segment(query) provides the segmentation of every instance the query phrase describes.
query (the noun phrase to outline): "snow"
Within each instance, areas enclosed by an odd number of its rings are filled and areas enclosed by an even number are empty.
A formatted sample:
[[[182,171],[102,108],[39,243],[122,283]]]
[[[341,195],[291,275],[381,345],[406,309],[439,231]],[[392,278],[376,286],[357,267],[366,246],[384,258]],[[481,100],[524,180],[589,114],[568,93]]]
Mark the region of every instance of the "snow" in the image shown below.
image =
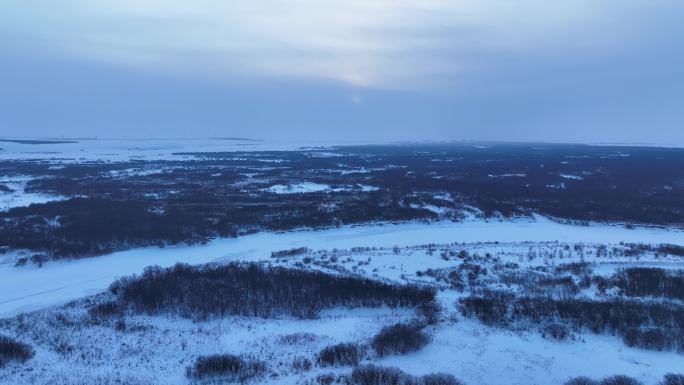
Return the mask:
[[[490,178],[501,178],[516,177],[520,177],[522,178],[527,176],[527,174],[523,173],[508,173],[506,174],[502,174],[498,175],[490,174],[487,176]]]
[[[195,322],[179,317],[151,316],[144,315],[128,316],[126,322],[129,327],[141,326],[138,331],[117,332],[110,326],[101,326],[86,322],[75,329],[55,327],[52,321],[58,313],[64,318],[74,318],[78,320],[84,306],[80,305],[78,309],[54,309],[43,314],[33,315],[32,327],[41,331],[39,338],[43,341],[65,341],[76,350],[65,357],[38,345],[36,356],[31,360],[32,372],[10,373],[9,369],[0,373],[0,384],[32,383],[46,384],[61,383],[58,376],[64,376],[73,382],[76,372],[80,378],[91,373],[112,373],[116,364],[116,373],[130,374],[135,378],[149,379],[149,384],[184,385],[188,383],[185,377],[185,368],[191,365],[198,356],[222,353],[255,356],[279,372],[280,376],[269,383],[275,384],[301,384],[300,374],[291,369],[293,357],[304,356],[313,361],[320,350],[331,344],[369,339],[384,326],[410,317],[412,312],[408,309],[367,308],[351,309],[333,309],[322,311],[318,320],[301,320],[284,318],[270,319],[229,316],[202,322]],[[291,343],[283,342],[283,337],[293,334],[304,334],[309,337]],[[329,372],[331,370],[314,368],[313,371]]]
[[[626,348],[616,337],[595,335],[583,335],[584,341],[557,341],[546,339],[535,333],[517,333],[484,326],[478,322],[470,320],[460,320],[450,325],[437,330],[430,344],[418,352],[403,356],[392,356],[380,361],[383,365],[399,367],[409,374],[420,375],[435,372],[451,373],[467,384],[510,385],[559,385],[573,377],[582,375],[597,378],[621,374],[635,377],[647,384],[656,385],[667,372],[679,373],[682,369],[682,356],[672,352],[658,352]]]
[[[68,199],[63,196],[34,193],[30,193],[25,191],[26,184],[33,178],[25,176],[16,176],[18,177],[4,178],[0,177],[0,185],[5,185],[13,191],[5,192],[0,191],[0,211],[7,211],[10,209],[18,207],[25,207],[34,204],[44,203],[52,201]]]
[[[330,185],[310,182],[303,182],[287,185],[276,184],[264,190],[276,194],[294,194],[307,193],[320,192],[325,191],[330,189]]]
[[[360,186],[362,192],[371,192],[378,191],[379,189],[379,188],[375,186],[363,185],[358,185],[356,186]]]
[[[265,232],[232,239],[218,239],[206,245],[135,249],[87,259],[47,263],[42,269],[31,265],[17,268],[8,262],[0,267],[0,318],[55,305],[88,295],[101,293],[116,277],[141,272],[146,265],[170,266],[178,261],[192,263],[236,261],[261,261],[293,267],[331,271],[345,271],[401,282],[421,280],[435,284],[431,277],[418,277],[416,271],[457,267],[462,262],[458,257],[442,258],[441,249],[466,250],[472,255],[489,255],[499,263],[514,262],[525,268],[587,260],[596,273],[606,275],[627,264],[681,269],[682,259],[674,256],[596,256],[598,243],[620,247],[619,242],[684,244],[684,232],[672,229],[602,225],[578,226],[558,223],[539,216],[532,220],[411,223],[350,226],[315,231],[309,230],[277,233]],[[301,384],[323,373],[349,374],[350,368],[322,368],[315,365],[310,371],[298,372],[290,365],[296,356],[311,359],[325,346],[343,342],[367,343],[383,326],[412,318],[410,309],[329,309],[313,320],[271,319],[228,316],[206,321],[193,321],[173,316],[126,315],[129,331],[117,332],[112,326],[88,322],[89,297],[63,307],[54,307],[23,316],[21,322],[29,326],[37,354],[30,363],[32,371],[11,368],[0,374],[0,384],[29,383],[63,383],[60,378],[70,378],[76,373],[87,380],[101,372],[147,379],[149,384],[187,384],[183,371],[197,356],[218,353],[242,354],[266,361],[271,374],[253,383],[274,384]],[[560,341],[545,339],[536,331],[515,331],[491,327],[461,316],[456,304],[462,293],[444,286],[437,298],[444,309],[439,324],[427,327],[431,343],[415,353],[379,358],[370,353],[362,362],[397,367],[414,376],[444,371],[471,385],[560,385],[571,377],[582,375],[598,378],[619,374],[631,375],[649,385],[656,385],[667,372],[681,372],[682,355],[675,352],[660,352],[626,347],[618,337],[580,332],[575,339]],[[270,259],[270,252],[304,246],[314,250],[304,255]],[[308,337],[291,344],[283,343],[282,336],[305,332]],[[62,340],[76,350],[58,355],[52,346]],[[582,242],[582,253],[562,245]],[[565,252],[549,260],[548,252],[557,249]],[[372,246],[376,249],[350,251],[356,246]],[[75,319],[76,326],[62,326]],[[414,246],[437,242],[436,246]]]
[[[435,206],[437,205],[425,204],[421,205],[415,204],[411,204],[410,207],[414,209],[424,209],[432,212],[438,215],[443,216],[454,211],[453,209],[445,207]]]
[[[608,244],[621,242],[662,244],[660,243],[684,244],[684,231],[642,227],[628,229],[623,226],[593,224],[589,226],[579,226],[557,223],[538,215],[534,220],[494,221],[473,220],[462,222],[441,221],[432,223],[414,222],[399,224],[378,224],[350,226],[321,230],[305,230],[279,233],[265,232],[235,238],[215,240],[206,245],[138,248],[97,257],[69,261],[49,262],[40,269],[32,264],[17,268],[11,262],[0,266],[0,318],[14,315],[20,312],[33,310],[59,304],[104,290],[115,278],[141,272],[148,265],[170,266],[178,262],[197,264],[223,260],[262,260],[270,258],[270,252],[305,246],[315,250],[372,246],[390,248],[397,245],[402,247],[428,243],[477,242],[497,241],[504,243],[528,241],[532,242],[603,243]]]
[[[318,150],[325,149],[340,145],[354,145],[367,143],[350,141],[328,142],[276,141],[257,141],[179,138],[180,139],[87,139],[77,140],[73,143],[26,144],[6,142],[0,142],[0,160],[49,160],[58,164],[77,163],[87,161],[93,161],[116,162],[134,160],[192,160],[197,158],[190,155],[180,155],[180,153],[205,152],[244,152],[310,150],[314,148]],[[320,153],[320,156],[331,156],[332,153]]]
[[[379,188],[374,186],[364,185],[356,184],[358,185],[350,185],[332,188],[330,185],[311,182],[301,182],[287,185],[277,184],[263,190],[275,194],[297,194],[323,192],[346,192],[359,190],[363,192],[371,192],[379,190]]]
[[[580,176],[568,174],[560,174],[561,177],[565,179],[574,180],[583,180],[584,178]]]
[[[562,190],[566,189],[566,186],[564,182],[559,183],[561,184],[551,184],[545,186],[548,188]]]

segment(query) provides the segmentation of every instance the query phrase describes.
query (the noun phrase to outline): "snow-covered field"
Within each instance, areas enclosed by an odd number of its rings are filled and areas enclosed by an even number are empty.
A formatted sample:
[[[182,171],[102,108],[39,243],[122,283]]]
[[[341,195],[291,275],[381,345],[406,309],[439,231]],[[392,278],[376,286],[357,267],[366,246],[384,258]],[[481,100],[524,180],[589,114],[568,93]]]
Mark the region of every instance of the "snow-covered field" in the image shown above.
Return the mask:
[[[55,163],[72,163],[92,161],[106,161],[113,162],[133,160],[189,160],[195,157],[188,155],[182,155],[178,153],[207,152],[259,151],[283,151],[310,148],[324,148],[336,145],[345,145],[362,144],[354,142],[312,142],[232,140],[212,139],[90,139],[81,140],[76,139],[74,143],[25,144],[9,142],[0,142],[0,160],[33,160],[38,159],[49,160]]]
[[[268,384],[316,384],[315,378],[322,374],[344,375],[351,370],[347,367],[322,367],[316,364],[316,354],[326,346],[347,342],[368,343],[383,326],[410,319],[413,312],[408,309],[334,309],[323,311],[317,319],[303,320],[284,318],[269,319],[229,316],[201,321],[170,315],[126,315],[126,331],[117,330],[112,321],[93,322],[86,312],[93,304],[112,297],[107,293],[20,316],[5,324],[4,328],[36,346],[36,354],[26,371],[22,365],[9,365],[5,372],[0,371],[0,384],[49,384],[56,383],[73,384],[76,377],[84,381],[113,383],[128,378],[131,384],[151,385],[186,384],[185,370],[197,356],[227,352],[266,361],[269,373],[254,382]],[[673,351],[658,352],[624,346],[619,337],[581,332],[564,341],[545,338],[533,330],[511,330],[486,326],[475,320],[463,317],[456,302],[464,293],[441,285],[436,297],[443,309],[438,324],[426,328],[431,337],[428,345],[414,353],[381,357],[369,352],[361,362],[401,368],[406,373],[417,376],[438,372],[451,374],[467,384],[510,385],[560,385],[572,377],[583,375],[598,378],[620,374],[632,376],[647,385],[656,385],[666,373],[682,372],[682,355]],[[260,237],[290,237],[275,244],[282,246],[300,245],[293,237],[309,240],[312,247],[327,246],[325,251],[309,251],[303,254],[269,259],[274,264],[336,272],[343,271],[401,282],[422,280],[425,284],[437,284],[429,278],[418,278],[416,270],[453,268],[463,263],[459,257],[442,258],[440,250],[467,250],[472,255],[490,255],[489,260],[497,263],[520,262],[524,269],[584,260],[592,266],[606,269],[643,264],[673,268],[681,266],[680,257],[647,254],[639,258],[596,255],[597,247],[585,243],[582,253],[556,253],[566,244],[557,242],[511,243],[457,243],[429,246],[393,247],[347,250],[332,250],[333,246],[350,247],[357,240],[372,240],[370,234],[339,242],[325,242],[334,239],[329,230],[326,237],[310,233],[265,234]],[[256,247],[259,242],[243,245],[246,259],[264,259],[265,249]],[[295,358],[305,358],[314,363],[311,369],[301,370],[292,367]],[[398,235],[396,228],[373,239],[379,242],[390,234]],[[44,272],[70,263],[47,264]],[[563,233],[571,240],[573,226]],[[419,241],[413,227],[414,236],[406,241]],[[473,232],[468,238],[473,241],[479,238]],[[634,230],[646,237],[647,230]],[[156,250],[153,254],[163,254],[165,250]],[[555,226],[551,222],[536,225]]]

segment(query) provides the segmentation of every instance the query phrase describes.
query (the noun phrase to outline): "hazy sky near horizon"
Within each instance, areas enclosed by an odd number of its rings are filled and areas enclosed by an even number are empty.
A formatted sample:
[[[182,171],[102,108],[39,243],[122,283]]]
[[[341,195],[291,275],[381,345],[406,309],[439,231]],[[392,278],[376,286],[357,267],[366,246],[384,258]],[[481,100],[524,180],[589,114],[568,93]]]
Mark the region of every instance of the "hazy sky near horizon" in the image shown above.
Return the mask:
[[[684,2],[677,0],[253,0],[246,1],[120,0],[105,3],[91,0],[7,0],[0,3],[0,136],[176,137],[233,136],[286,139],[383,140],[455,139],[540,141],[684,143]]]

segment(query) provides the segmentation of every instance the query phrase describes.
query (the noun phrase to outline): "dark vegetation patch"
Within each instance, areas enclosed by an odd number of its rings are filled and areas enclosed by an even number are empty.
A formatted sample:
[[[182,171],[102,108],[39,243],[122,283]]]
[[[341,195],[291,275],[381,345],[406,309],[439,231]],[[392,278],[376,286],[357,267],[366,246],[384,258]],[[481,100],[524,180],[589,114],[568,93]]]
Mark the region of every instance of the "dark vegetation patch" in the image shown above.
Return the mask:
[[[400,323],[384,327],[372,340],[371,345],[374,351],[381,357],[394,354],[405,354],[420,350],[424,346],[429,342],[429,336],[423,331],[421,326],[417,324]]]
[[[316,228],[379,221],[400,221],[438,218],[437,214],[421,207],[430,204],[446,209],[442,217],[460,219],[469,205],[481,209],[484,216],[518,216],[536,212],[579,223],[593,220],[678,226],[684,225],[684,149],[584,146],[578,145],[441,144],[427,145],[342,147],[324,150],[339,155],[332,157],[318,156],[319,150],[267,152],[194,153],[194,162],[170,161],[71,164],[53,170],[48,162],[0,161],[0,175],[29,175],[38,178],[28,183],[26,191],[88,197],[35,205],[0,213],[0,244],[12,248],[27,248],[56,257],[82,257],[139,246],[202,242],[217,236],[235,236],[261,230],[287,230],[304,227]],[[377,187],[376,191],[362,191],[358,188],[303,194],[272,194],[265,189],[276,184],[290,184],[302,181],[339,186],[367,185]],[[683,255],[681,246],[663,245],[660,252]],[[143,170],[145,174],[128,173],[129,168]],[[57,217],[61,226],[53,226]]]
[[[312,250],[306,247],[298,247],[300,248],[295,248],[286,250],[274,251],[271,253],[271,257],[274,258],[280,258],[301,255],[308,253]]]
[[[27,361],[34,356],[34,349],[29,345],[4,335],[0,335],[0,368],[13,361],[22,363]]]
[[[296,333],[282,335],[278,337],[278,342],[284,345],[293,345],[309,343],[314,341],[319,337],[312,333],[298,332]]]
[[[684,307],[672,304],[620,300],[604,301],[593,301],[585,299],[555,299],[544,297],[516,296],[512,293],[491,291],[486,291],[479,295],[472,295],[460,300],[461,310],[465,316],[475,317],[485,324],[494,326],[537,325],[543,329],[552,325],[579,330],[588,330],[594,333],[608,333],[619,336],[627,346],[656,350],[675,350],[684,353]]]
[[[358,307],[414,307],[434,299],[434,290],[417,286],[389,284],[369,279],[325,274],[320,272],[271,267],[254,264],[231,263],[226,265],[209,265],[193,266],[180,264],[168,269],[153,267],[146,269],[142,276],[122,278],[111,285],[111,291],[116,294],[122,304],[150,313],[170,312],[193,318],[205,318],[230,314],[247,316],[270,317],[286,315],[301,318],[315,318],[320,310],[337,306]]]
[[[684,257],[684,246],[669,244],[664,244],[657,247],[657,251],[663,254],[667,254],[671,255],[682,256]]]
[[[593,271],[590,264],[586,262],[575,262],[573,263],[568,263],[559,265],[555,267],[555,272],[558,274],[569,273],[578,276],[587,274],[591,274]]]
[[[354,369],[347,379],[347,385],[462,385],[462,383],[451,375],[438,373],[436,374],[430,374],[423,376],[411,376],[406,374],[398,368],[390,367],[384,367],[372,365],[364,365]]]
[[[669,373],[665,375],[661,385],[684,385],[684,375],[680,374],[677,374]]]
[[[187,377],[194,380],[219,379],[228,382],[244,382],[255,378],[264,374],[266,370],[266,364],[261,361],[249,359],[230,354],[215,354],[217,355],[202,356],[197,358],[194,364],[186,369]]]
[[[594,380],[590,378],[586,377],[577,377],[568,381],[563,385],[643,385],[641,382],[631,377],[623,375],[616,375],[614,376],[607,377],[601,380]]]
[[[533,295],[541,295],[559,298],[569,298],[573,297],[579,293],[580,287],[571,275],[550,275],[544,272],[538,272],[531,270],[526,270],[522,271],[512,271],[503,273],[500,278],[502,283],[509,285],[518,285],[527,293]]]
[[[292,368],[297,371],[308,371],[312,368],[313,364],[308,358],[299,356],[294,358],[292,364]]]
[[[151,212],[145,202],[135,201],[116,201],[100,199],[75,198],[69,200],[15,208],[6,213],[0,213],[0,219],[5,218],[0,224],[0,244],[19,248],[50,251],[52,256],[71,257],[103,254],[133,246],[167,245],[183,243],[198,243],[208,241],[211,236],[228,236],[235,235],[233,229],[227,227],[225,232],[210,230],[204,220],[184,208],[173,208],[162,213]],[[57,219],[60,226],[53,226],[51,219]],[[26,220],[14,220],[22,217]]]
[[[438,323],[440,314],[442,310],[441,306],[437,302],[433,300],[434,301],[424,302],[419,305],[417,309],[417,313],[419,318],[418,321],[426,325],[434,325]]]
[[[632,297],[661,297],[682,300],[684,300],[684,270],[679,270],[675,271],[656,268],[650,268],[636,267],[621,270],[610,279],[607,283],[620,289],[623,294]]]
[[[317,362],[322,366],[353,366],[358,365],[365,352],[365,348],[356,343],[342,343],[333,345],[326,347],[319,352],[317,356]]]

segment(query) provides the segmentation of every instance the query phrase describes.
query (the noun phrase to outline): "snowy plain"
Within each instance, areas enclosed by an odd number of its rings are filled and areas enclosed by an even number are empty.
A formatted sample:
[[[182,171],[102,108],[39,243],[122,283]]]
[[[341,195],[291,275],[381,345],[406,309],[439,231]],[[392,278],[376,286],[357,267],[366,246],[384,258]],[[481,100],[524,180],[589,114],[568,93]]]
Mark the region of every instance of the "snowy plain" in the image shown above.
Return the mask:
[[[368,144],[357,142],[342,142],[262,141],[231,139],[193,139],[76,139],[71,143],[26,144],[9,142],[0,142],[0,160],[48,160],[57,164],[65,164],[94,161],[115,162],[134,160],[193,160],[194,156],[186,153],[204,152],[287,151],[314,148],[320,149],[338,145],[345,145]]]

